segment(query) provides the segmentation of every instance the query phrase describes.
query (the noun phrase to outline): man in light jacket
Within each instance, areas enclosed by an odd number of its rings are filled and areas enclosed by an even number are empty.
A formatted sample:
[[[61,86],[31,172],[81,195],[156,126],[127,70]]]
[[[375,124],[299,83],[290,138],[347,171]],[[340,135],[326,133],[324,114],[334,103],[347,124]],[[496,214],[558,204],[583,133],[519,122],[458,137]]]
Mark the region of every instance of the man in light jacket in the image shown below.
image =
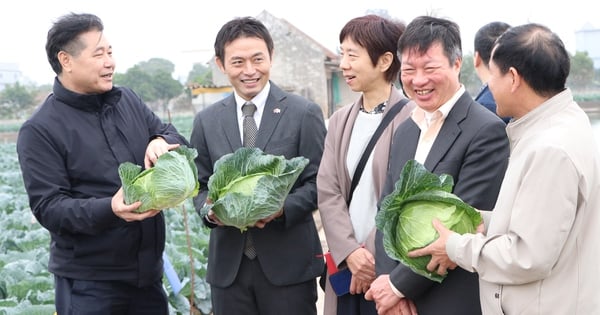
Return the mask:
[[[438,240],[426,247],[412,252],[412,256],[433,255],[427,269],[443,274],[457,265],[465,269],[479,274],[481,303],[484,314],[562,314],[577,315],[600,314],[600,291],[597,286],[600,281],[600,248],[597,243],[600,237],[600,154],[587,116],[574,100],[571,92],[565,85],[570,67],[570,58],[560,38],[546,27],[538,24],[527,24],[511,28],[498,39],[493,50],[490,65],[492,76],[488,84],[498,104],[498,115],[514,117],[506,128],[512,146],[510,160],[494,211],[484,221],[488,225],[486,234],[455,234],[434,219],[434,224],[440,235]]]

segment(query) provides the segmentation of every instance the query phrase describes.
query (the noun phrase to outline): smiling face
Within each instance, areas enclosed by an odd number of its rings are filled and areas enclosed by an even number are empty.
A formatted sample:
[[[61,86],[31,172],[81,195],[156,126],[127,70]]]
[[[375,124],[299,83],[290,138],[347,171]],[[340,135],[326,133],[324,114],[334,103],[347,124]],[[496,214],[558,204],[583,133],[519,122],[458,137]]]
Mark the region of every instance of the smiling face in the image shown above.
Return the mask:
[[[401,58],[401,73],[400,77],[405,93],[418,104],[417,105],[426,111],[431,112],[435,111],[452,97],[460,87],[459,75],[462,61],[459,58],[450,65],[448,58],[444,53],[443,46],[439,43],[433,43],[424,54],[420,54],[417,50],[410,48],[402,51]]]
[[[62,66],[62,72],[59,77],[64,87],[72,91],[82,94],[98,94],[110,91],[113,87],[112,79],[114,74],[115,64],[112,54],[112,47],[106,37],[99,31],[95,30],[79,34],[78,41],[72,47],[80,46],[80,48],[73,48],[71,52],[61,51],[58,54],[58,58]]]
[[[216,63],[224,74],[226,74],[237,94],[247,101],[251,100],[255,96],[262,90],[269,80],[271,65],[271,58],[265,41],[257,37],[240,37],[225,45],[224,52],[224,60],[217,58]]]
[[[378,66],[374,66],[367,50],[348,37],[342,43],[340,48],[341,54],[340,67],[343,73],[344,79],[353,92],[367,92],[371,90],[376,86],[382,84],[389,85],[385,78],[385,70],[387,67],[382,71]]]

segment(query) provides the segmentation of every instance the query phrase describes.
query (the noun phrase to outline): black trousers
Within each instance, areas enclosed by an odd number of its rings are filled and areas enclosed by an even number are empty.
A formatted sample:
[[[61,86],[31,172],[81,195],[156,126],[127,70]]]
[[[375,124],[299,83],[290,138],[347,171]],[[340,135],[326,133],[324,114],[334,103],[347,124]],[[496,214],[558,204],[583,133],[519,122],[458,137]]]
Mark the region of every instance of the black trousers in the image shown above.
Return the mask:
[[[222,288],[211,286],[211,296],[214,315],[317,315],[316,302],[318,297],[316,279],[293,285],[281,286],[273,285],[266,277],[260,266],[258,259],[250,259],[244,256],[234,283],[228,287]]]
[[[364,294],[347,294],[338,297],[337,304],[337,315],[377,315],[376,305],[373,301],[365,300]]]
[[[55,303],[57,314],[62,315],[168,315],[168,301],[161,282],[159,281],[148,287],[140,288],[121,282],[115,281],[96,281],[78,280],[61,277],[55,275]]]

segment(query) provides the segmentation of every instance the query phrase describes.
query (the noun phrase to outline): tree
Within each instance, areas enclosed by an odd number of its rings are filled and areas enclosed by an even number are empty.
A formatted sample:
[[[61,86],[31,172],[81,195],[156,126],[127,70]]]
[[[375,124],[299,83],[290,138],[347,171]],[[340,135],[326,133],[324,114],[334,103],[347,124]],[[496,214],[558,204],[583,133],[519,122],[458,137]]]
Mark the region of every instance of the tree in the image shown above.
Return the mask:
[[[589,56],[587,52],[577,51],[575,55],[571,56],[571,67],[569,76],[567,80],[567,85],[571,86],[574,88],[584,89],[585,88],[591,86],[594,78],[594,69],[593,60]]]
[[[154,86],[154,90],[157,101],[162,106],[163,111],[169,109],[169,101],[179,95],[183,92],[183,87],[180,82],[174,79],[173,78],[170,73],[159,70],[153,77]]]
[[[155,111],[160,110],[164,111],[168,109],[168,105],[171,100],[183,93],[183,85],[172,77],[174,70],[174,64],[167,60],[159,58],[153,58],[147,61],[139,63],[127,70],[125,74],[116,74],[114,78],[115,84],[126,86],[132,89]]]
[[[156,100],[156,96],[153,85],[153,81],[152,76],[148,73],[143,71],[139,65],[135,65],[127,70],[125,74],[115,74],[114,79],[115,84],[129,87],[137,93],[141,97],[144,102],[152,102]]]
[[[152,58],[147,61],[144,61],[137,64],[143,71],[151,75],[154,75],[160,72],[164,72],[169,74],[173,73],[175,69],[175,65],[170,61],[165,59],[159,58]]]
[[[203,86],[208,85],[213,85],[212,78],[212,70],[207,66],[201,63],[194,63],[191,71],[189,72],[187,80],[188,84],[193,83]]]
[[[9,118],[22,118],[24,115],[27,109],[34,106],[35,92],[32,88],[28,88],[22,85],[18,82],[7,85],[0,93],[0,117]]]

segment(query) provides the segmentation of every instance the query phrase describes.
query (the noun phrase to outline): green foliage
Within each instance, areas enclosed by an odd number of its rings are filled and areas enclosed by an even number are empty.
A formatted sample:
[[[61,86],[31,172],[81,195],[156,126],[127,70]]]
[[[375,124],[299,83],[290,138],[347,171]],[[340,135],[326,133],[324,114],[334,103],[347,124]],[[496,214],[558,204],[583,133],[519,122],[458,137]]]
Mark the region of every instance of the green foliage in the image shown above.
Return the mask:
[[[127,70],[126,74],[121,74],[117,73],[114,77],[114,84],[122,86],[126,86],[132,89],[141,97],[144,102],[148,102],[156,99],[154,88],[152,82],[152,76],[148,73],[144,72],[137,64],[131,68]]]
[[[139,63],[127,70],[125,74],[115,74],[114,79],[114,84],[128,87],[133,90],[141,97],[144,102],[149,103],[154,110],[160,109],[164,109],[170,100],[183,93],[183,85],[178,81],[172,78],[172,74],[174,70],[174,64],[168,60],[157,58],[153,58],[148,61]],[[159,104],[162,108],[152,106],[153,102]]]
[[[0,93],[0,117],[11,118],[19,118],[23,116],[26,109],[33,106],[36,91],[33,88],[24,86],[17,82],[16,83],[7,85]]]
[[[176,296],[165,276],[163,282],[169,297],[171,315],[175,309],[177,314],[190,314],[190,300],[193,292],[193,308],[198,310],[203,314],[210,314],[212,307],[210,296],[210,286],[205,280],[206,274],[209,236],[210,230],[205,227],[200,217],[194,210],[192,202],[188,198],[180,208],[164,211],[166,224],[167,240],[165,251],[184,287]],[[194,289],[192,293],[192,284]]]
[[[223,224],[236,227],[243,232],[251,225],[278,212],[281,208],[286,197],[295,182],[308,163],[308,159],[303,157],[295,157],[288,160],[283,156],[267,154],[257,148],[251,148],[241,147],[233,153],[225,155],[215,162],[214,171],[208,182],[209,198],[214,203],[206,205],[201,211],[205,214],[211,209]]]
[[[189,72],[187,80],[188,83],[196,83],[202,86],[207,85],[213,85],[212,78],[212,70],[207,66],[203,64],[199,63],[194,63],[191,71]]]
[[[460,80],[472,97],[475,97],[479,91],[482,85],[482,83],[476,73],[474,65],[473,56],[472,54],[467,54],[463,56],[463,59],[460,74]]]
[[[575,55],[571,56],[571,67],[569,76],[566,84],[575,88],[584,88],[592,85],[594,74],[594,69],[593,60],[589,57],[588,52],[583,52],[579,51],[575,53]]]
[[[176,80],[172,78],[171,74],[163,71],[159,71],[153,75],[153,79],[156,84],[154,88],[158,100],[168,100],[175,97],[179,95],[183,92],[183,87],[181,83]]]
[[[165,73],[169,74],[173,73],[175,69],[175,65],[170,61],[165,59],[159,58],[152,58],[147,61],[143,61],[137,64],[142,70],[142,71],[151,75],[155,75],[159,73]]]
[[[136,212],[144,212],[153,209],[159,210],[176,207],[183,203],[186,199],[194,197],[197,195],[199,189],[198,174],[194,159],[198,155],[196,149],[181,146],[176,149],[168,152],[160,156],[153,167],[142,171],[142,166],[129,162],[125,162],[120,165],[118,169],[124,192],[124,198],[126,203],[130,204],[137,201],[141,201],[141,205]]]
[[[187,139],[190,139],[192,128],[194,116],[188,115],[177,115],[179,116],[175,116],[168,118],[163,118],[162,117],[163,121],[172,123],[177,129],[177,131]]]

